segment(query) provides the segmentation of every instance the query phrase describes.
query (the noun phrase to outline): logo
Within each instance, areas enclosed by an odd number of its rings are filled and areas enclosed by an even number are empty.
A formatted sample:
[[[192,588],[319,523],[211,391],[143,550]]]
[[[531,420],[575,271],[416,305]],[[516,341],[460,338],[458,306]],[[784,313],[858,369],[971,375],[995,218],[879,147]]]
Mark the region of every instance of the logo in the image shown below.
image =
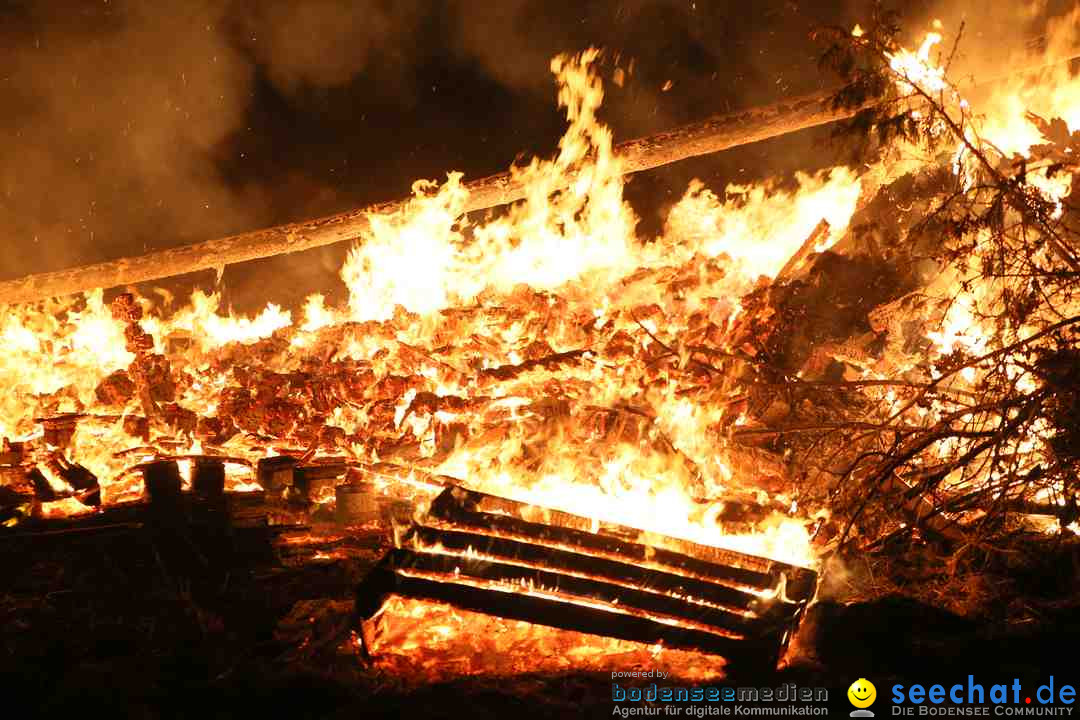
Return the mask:
[[[955,715],[1036,716],[1058,716],[1071,714],[1078,690],[1072,685],[1062,683],[1051,674],[1047,683],[1038,686],[1034,692],[1023,687],[1019,678],[1013,677],[1010,683],[1004,682],[987,686],[975,680],[975,675],[968,675],[966,683],[958,683],[948,686],[940,683],[927,686],[923,684],[892,685],[892,714],[903,716],[924,715],[951,716]]]
[[[873,704],[876,699],[876,688],[872,683],[864,678],[860,678],[853,683],[848,689],[847,694],[849,700],[856,709],[850,713],[850,717],[874,717],[874,713],[866,709]]]

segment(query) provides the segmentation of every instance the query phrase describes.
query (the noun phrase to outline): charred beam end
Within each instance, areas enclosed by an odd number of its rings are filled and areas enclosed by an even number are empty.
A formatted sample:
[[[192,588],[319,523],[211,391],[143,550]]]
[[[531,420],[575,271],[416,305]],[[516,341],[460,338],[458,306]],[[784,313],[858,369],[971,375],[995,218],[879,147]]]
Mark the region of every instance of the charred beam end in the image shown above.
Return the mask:
[[[326,496],[346,474],[348,467],[347,463],[339,461],[310,464],[303,464],[299,458],[284,455],[260,459],[256,469],[257,479],[267,493],[274,497],[283,498],[291,502],[302,504],[318,497]]]
[[[227,500],[225,492],[226,471],[224,459],[211,457],[198,457],[193,460],[191,483],[191,495],[190,512],[192,521],[204,525],[207,529],[212,528],[221,551],[225,552],[230,544],[230,524],[235,513]]]
[[[295,468],[298,464],[298,459],[290,456],[274,456],[259,460],[256,473],[260,485],[268,492],[277,494],[293,485]]]
[[[363,482],[352,482],[337,486],[335,490],[337,520],[341,525],[365,524],[376,520],[380,514],[377,494],[374,484]]]
[[[380,514],[383,522],[387,525],[407,525],[413,518],[416,508],[412,502],[389,496],[384,496],[379,499]]]
[[[200,499],[215,505],[223,504],[224,500],[224,492],[226,475],[224,462],[213,458],[204,457],[195,459],[192,476],[192,492]]]
[[[143,476],[145,493],[149,501],[150,515],[158,519],[177,518],[182,512],[183,499],[182,492],[182,480],[177,462],[170,460],[159,460],[140,465]]]

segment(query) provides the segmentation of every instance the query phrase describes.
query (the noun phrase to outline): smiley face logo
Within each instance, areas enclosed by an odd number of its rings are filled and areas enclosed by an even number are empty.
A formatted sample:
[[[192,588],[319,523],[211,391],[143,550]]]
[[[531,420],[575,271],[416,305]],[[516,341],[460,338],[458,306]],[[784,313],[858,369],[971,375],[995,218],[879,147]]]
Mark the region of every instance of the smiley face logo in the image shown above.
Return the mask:
[[[876,688],[872,683],[864,678],[859,678],[849,687],[847,692],[848,698],[852,705],[860,709],[868,707],[873,704],[876,699]]]

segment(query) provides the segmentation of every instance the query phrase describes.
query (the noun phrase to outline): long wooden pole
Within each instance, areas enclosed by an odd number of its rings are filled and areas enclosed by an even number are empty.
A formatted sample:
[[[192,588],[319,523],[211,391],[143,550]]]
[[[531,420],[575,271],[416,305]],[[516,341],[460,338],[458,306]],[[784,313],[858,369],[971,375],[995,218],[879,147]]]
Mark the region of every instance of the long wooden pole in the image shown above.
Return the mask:
[[[124,286],[327,245],[358,238],[370,229],[369,214],[392,214],[408,204],[405,198],[304,222],[283,225],[176,248],[79,267],[0,282],[0,305],[26,303],[103,288]],[[713,117],[702,122],[620,144],[616,148],[624,173],[634,173],[852,117],[857,109],[834,109],[828,102],[834,91],[826,91]],[[507,172],[466,183],[469,193],[466,212],[472,212],[522,200],[525,188]],[[1057,61],[1012,70],[988,82],[1028,73],[1080,58],[1076,51]]]
[[[304,222],[293,223],[161,251],[52,272],[38,274],[0,283],[0,305],[25,303],[102,288],[124,286],[327,245],[358,238],[370,228],[369,214],[391,214],[407,205],[408,197]],[[671,131],[619,144],[616,149],[626,173],[639,172],[685,159],[763,140],[851,116],[852,112],[829,109],[825,92],[718,116]],[[469,193],[466,211],[472,212],[522,200],[526,189],[507,172],[466,183]]]

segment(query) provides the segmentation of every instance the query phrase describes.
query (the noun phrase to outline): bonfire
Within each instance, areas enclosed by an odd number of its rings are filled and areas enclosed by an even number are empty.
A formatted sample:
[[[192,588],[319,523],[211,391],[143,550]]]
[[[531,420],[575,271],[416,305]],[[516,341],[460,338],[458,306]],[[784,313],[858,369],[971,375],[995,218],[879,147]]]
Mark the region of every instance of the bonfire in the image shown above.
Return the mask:
[[[1045,52],[1026,68],[973,87],[950,76],[951,48],[938,27],[914,50],[899,45],[891,18],[820,34],[843,88],[619,146],[597,115],[604,96],[598,50],[556,58],[551,65],[568,125],[556,154],[468,184],[459,173],[415,183],[411,198],[367,210],[144,257],[1,284],[0,498],[6,534],[19,537],[150,522],[184,538],[194,512],[257,516],[289,554],[320,560],[344,557],[363,533],[392,527],[393,545],[357,589],[354,620],[335,637],[360,661],[412,679],[514,671],[606,666],[612,657],[638,657],[706,679],[721,677],[740,639],[771,665],[781,660],[807,602],[836,592],[859,567],[879,568],[864,596],[898,589],[958,605],[972,598],[950,589],[970,575],[996,571],[1016,552],[1072,543],[1078,524],[1077,469],[1080,462],[1080,242],[1074,181],[1080,149],[1080,80],[1066,63],[1080,13],[1074,12],[1046,37]],[[623,193],[627,173],[803,127],[845,119],[841,134],[865,141],[864,164],[797,176],[794,183],[710,188],[695,180],[670,210],[662,234],[643,238]],[[231,313],[216,294],[198,291],[185,302],[124,287],[153,278],[343,240],[354,242],[340,275],[349,301],[336,307],[317,294],[293,310],[271,304],[253,317]],[[913,587],[892,571],[915,554],[940,571]]]

